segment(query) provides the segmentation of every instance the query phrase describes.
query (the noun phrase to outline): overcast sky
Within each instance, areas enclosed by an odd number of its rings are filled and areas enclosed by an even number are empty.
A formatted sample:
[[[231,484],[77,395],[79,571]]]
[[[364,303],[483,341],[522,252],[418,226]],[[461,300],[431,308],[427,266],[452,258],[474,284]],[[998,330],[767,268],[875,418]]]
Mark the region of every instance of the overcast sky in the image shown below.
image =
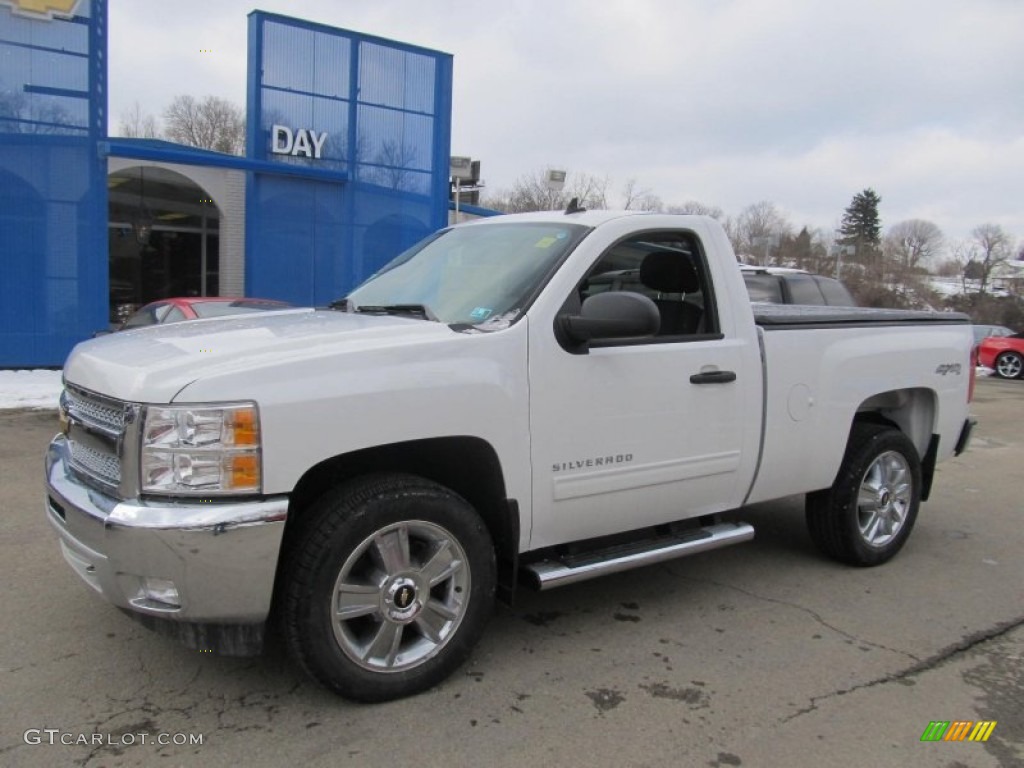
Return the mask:
[[[245,105],[247,12],[257,8],[445,51],[454,55],[453,153],[479,159],[488,188],[509,188],[520,175],[551,167],[609,177],[612,203],[629,177],[670,204],[695,199],[733,215],[760,199],[775,202],[795,226],[834,228],[854,193],[871,186],[880,194],[883,226],[910,218],[929,218],[955,240],[983,222],[999,223],[1019,241],[1024,237],[1024,0],[545,0],[261,0],[113,0],[110,4],[110,131],[134,102],[157,115],[177,93],[214,94]]]

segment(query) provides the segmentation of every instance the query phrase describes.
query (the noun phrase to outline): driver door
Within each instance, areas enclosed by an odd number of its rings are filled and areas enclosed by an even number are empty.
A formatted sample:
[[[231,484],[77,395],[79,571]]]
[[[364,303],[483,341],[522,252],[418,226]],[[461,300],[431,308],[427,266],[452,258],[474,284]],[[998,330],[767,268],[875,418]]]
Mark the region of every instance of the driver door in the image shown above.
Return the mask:
[[[752,343],[722,334],[702,246],[694,232],[662,231],[632,236],[606,249],[563,305],[563,312],[578,313],[581,301],[597,292],[619,290],[643,293],[654,300],[662,317],[662,329],[655,338],[591,345],[585,353],[574,353],[560,342],[551,324],[530,324],[531,454],[534,479],[532,549],[656,525],[739,507],[751,479],[756,453],[755,405],[745,393],[760,387],[759,353]]]

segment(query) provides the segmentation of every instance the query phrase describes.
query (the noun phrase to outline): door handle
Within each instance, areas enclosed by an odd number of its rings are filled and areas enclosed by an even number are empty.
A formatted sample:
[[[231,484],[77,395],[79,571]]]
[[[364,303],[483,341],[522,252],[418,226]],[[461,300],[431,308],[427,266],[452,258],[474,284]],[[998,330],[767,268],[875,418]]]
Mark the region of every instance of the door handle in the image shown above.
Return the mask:
[[[729,383],[735,381],[737,377],[735,372],[731,371],[714,371],[696,374],[690,377],[691,384],[710,384]]]

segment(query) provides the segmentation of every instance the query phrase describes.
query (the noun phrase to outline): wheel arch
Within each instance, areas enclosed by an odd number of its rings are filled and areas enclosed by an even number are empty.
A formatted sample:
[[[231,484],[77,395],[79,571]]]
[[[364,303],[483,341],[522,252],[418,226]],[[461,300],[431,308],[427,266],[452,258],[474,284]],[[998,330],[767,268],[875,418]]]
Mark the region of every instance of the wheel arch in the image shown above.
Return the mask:
[[[927,500],[933,480],[938,448],[938,436],[935,432],[938,397],[936,391],[926,388],[907,388],[879,393],[864,400],[855,412],[854,423],[876,423],[890,426],[902,432],[913,444],[921,461],[922,477],[921,500]]]
[[[504,475],[497,452],[487,441],[475,436],[446,436],[382,445],[333,456],[308,469],[299,480],[290,496],[288,521],[285,532],[286,541],[301,525],[304,513],[314,501],[330,489],[351,478],[374,473],[390,472],[411,474],[431,480],[459,494],[477,510],[486,525],[494,543],[499,567],[499,594],[507,598],[505,587],[514,583],[519,544],[520,524],[518,502],[507,497]]]

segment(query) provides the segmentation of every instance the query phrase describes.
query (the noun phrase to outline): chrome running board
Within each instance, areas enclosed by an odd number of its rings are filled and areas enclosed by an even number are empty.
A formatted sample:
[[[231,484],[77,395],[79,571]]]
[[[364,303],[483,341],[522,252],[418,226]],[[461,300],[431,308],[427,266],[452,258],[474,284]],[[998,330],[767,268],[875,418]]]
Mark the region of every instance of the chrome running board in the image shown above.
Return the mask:
[[[536,589],[545,590],[635,568],[707,551],[751,540],[754,535],[754,528],[746,523],[717,523],[675,534],[671,534],[630,544],[521,565],[521,569]]]

